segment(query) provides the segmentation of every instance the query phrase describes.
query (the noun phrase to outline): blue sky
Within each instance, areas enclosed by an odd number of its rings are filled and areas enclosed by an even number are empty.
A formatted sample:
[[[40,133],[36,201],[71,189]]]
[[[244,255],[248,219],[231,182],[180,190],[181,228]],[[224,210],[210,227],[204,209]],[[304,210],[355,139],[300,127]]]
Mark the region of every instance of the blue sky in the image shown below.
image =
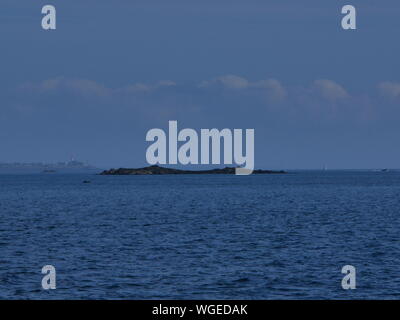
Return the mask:
[[[334,1],[299,0],[273,1],[208,1],[128,1],[50,0],[46,1],[2,0],[0,13],[1,61],[0,84],[0,161],[57,161],[67,159],[72,155],[100,166],[145,166],[146,132],[153,127],[167,128],[169,120],[178,120],[179,128],[254,128],[256,133],[255,161],[258,168],[321,168],[325,163],[330,168],[400,168],[399,132],[400,104],[400,44],[398,40],[400,27],[400,2],[391,0],[373,1],[368,0]],[[357,31],[341,30],[341,6],[352,3],[357,9]],[[41,7],[46,4],[54,4],[57,10],[57,31],[41,30]]]

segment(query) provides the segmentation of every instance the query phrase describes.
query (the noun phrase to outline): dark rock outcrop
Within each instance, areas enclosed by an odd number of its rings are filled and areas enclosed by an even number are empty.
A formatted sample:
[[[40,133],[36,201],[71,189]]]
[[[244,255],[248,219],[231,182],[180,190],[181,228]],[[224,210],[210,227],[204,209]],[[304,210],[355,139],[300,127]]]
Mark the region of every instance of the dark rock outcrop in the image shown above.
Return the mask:
[[[235,167],[226,167],[222,169],[200,170],[182,170],[178,169],[166,168],[155,165],[147,167],[134,169],[128,168],[123,168],[106,170],[99,174],[104,175],[155,175],[178,174],[235,174]],[[258,170],[254,170],[252,174],[282,174],[287,173],[284,171]]]

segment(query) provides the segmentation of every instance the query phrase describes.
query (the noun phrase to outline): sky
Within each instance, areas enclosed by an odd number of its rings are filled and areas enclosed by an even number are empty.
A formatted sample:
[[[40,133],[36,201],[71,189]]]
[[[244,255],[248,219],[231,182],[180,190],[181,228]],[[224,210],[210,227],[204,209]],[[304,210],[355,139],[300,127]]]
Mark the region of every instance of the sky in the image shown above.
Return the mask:
[[[134,0],[80,0],[58,1],[2,0],[0,6],[0,162],[64,161],[72,157],[102,167],[135,167],[146,165],[145,152],[150,143],[145,141],[146,132],[153,128],[168,129],[168,120],[178,120],[178,129],[225,128],[255,129],[255,167],[269,169],[306,169],[327,167],[333,169],[400,168],[400,40],[400,2],[396,0],[349,0],[345,1],[295,0],[200,0]],[[341,25],[341,7],[347,3],[357,8],[357,30],[342,30]],[[41,27],[42,5],[53,4],[57,10],[57,30],[44,31]]]

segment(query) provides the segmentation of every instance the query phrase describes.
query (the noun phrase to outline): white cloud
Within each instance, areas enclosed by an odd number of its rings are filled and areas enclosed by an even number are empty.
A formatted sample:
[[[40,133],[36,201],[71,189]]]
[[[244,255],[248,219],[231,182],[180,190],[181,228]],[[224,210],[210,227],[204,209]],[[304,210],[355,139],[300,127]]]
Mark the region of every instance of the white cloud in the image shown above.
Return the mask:
[[[111,89],[107,88],[104,86],[96,82],[91,80],[81,79],[77,79],[73,80],[69,80],[65,82],[66,87],[69,88],[74,91],[84,95],[105,96],[110,94],[111,93]]]
[[[76,94],[82,94],[80,95],[103,97],[108,96],[122,92],[128,93],[149,92],[161,88],[176,86],[176,83],[170,80],[165,80],[152,84],[135,83],[124,87],[115,89],[107,87],[93,80],[81,79],[71,79],[61,77],[45,80],[38,83],[25,83],[19,89],[24,90],[33,91],[41,93],[50,92],[58,90],[66,90]]]
[[[224,88],[237,90],[241,90],[253,88],[265,90],[269,98],[276,100],[280,100],[284,99],[287,95],[286,89],[283,86],[278,80],[274,79],[269,79],[252,82],[245,78],[235,75],[229,74],[231,75],[225,75],[214,79],[201,82],[199,86],[201,88],[216,86],[220,86]]]
[[[117,89],[114,91],[118,92],[120,91],[128,93],[146,92],[150,92],[157,89],[165,87],[173,87],[177,85],[174,81],[168,80],[163,80],[153,84],[149,84],[137,83],[123,87],[124,88]]]
[[[173,81],[171,80],[161,80],[163,81],[159,81],[156,85],[156,88],[163,87],[170,87],[178,85]]]
[[[248,87],[250,82],[246,79],[239,76],[233,75],[225,75],[214,79],[206,81],[204,81],[198,86],[201,87],[210,87],[216,85],[220,85],[226,88],[235,89],[243,89]]]
[[[152,87],[148,85],[141,83],[136,83],[131,85],[130,85],[123,87],[125,88],[118,89],[116,90],[129,93],[142,92],[148,92],[152,90]]]
[[[382,95],[388,98],[396,98],[400,97],[400,83],[392,82],[383,82],[379,84],[378,87]]]
[[[314,86],[317,91],[321,94],[321,96],[329,100],[336,100],[345,98],[349,97],[349,95],[345,89],[342,86],[331,80],[325,79],[320,79],[315,81],[314,82]]]
[[[262,80],[252,84],[253,87],[258,88],[266,89],[269,97],[275,100],[282,100],[287,97],[287,92],[283,85],[277,80],[275,79],[269,79],[265,80]]]
[[[85,79],[68,79],[61,77],[58,78],[49,79],[38,83],[27,83],[22,85],[20,89],[25,90],[37,91],[42,93],[54,91],[62,89],[71,91],[74,93],[85,95],[102,96],[108,96],[112,90],[94,81]]]

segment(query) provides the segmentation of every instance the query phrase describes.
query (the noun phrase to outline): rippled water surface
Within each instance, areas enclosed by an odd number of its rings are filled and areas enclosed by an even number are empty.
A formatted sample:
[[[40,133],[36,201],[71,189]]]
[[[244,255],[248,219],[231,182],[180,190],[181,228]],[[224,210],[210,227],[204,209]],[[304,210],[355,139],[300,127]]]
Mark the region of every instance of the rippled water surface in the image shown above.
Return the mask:
[[[156,299],[321,299],[400,298],[400,244],[399,240],[400,172],[329,172],[300,172],[284,175],[255,175],[246,177],[226,175],[140,176],[55,175],[0,175],[0,298],[59,299]],[[57,289],[48,291],[41,289],[41,268],[49,263],[57,269]],[[341,267],[348,264],[357,268],[357,289],[344,291],[341,287]],[[82,180],[91,180],[85,185]]]

